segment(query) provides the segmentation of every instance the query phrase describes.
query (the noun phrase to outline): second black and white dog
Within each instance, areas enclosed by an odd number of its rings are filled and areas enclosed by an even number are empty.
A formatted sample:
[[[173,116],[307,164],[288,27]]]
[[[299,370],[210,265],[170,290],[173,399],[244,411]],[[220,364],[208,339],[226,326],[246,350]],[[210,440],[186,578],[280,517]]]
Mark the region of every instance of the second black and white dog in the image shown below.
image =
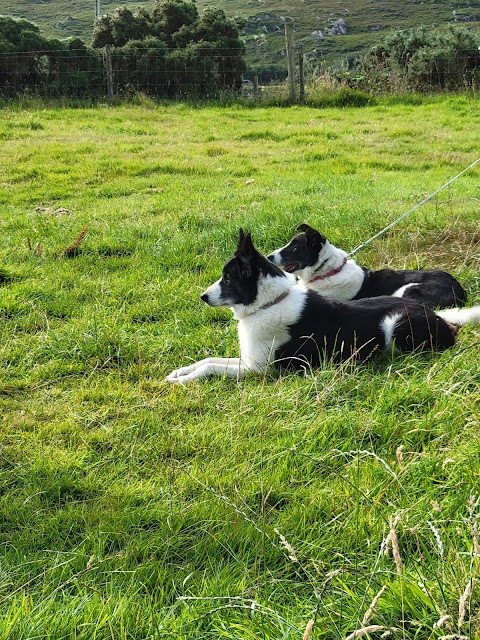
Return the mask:
[[[238,323],[240,358],[208,358],[172,372],[166,379],[172,383],[184,383],[207,376],[225,374],[236,378],[249,371],[263,373],[271,363],[278,368],[303,369],[320,365],[325,358],[340,361],[352,359],[365,359],[377,351],[445,350],[453,345],[458,327],[467,323],[480,323],[480,306],[467,309],[448,309],[435,312],[429,308],[407,298],[381,297],[345,302],[324,297],[296,282],[294,275],[279,269],[254,248],[250,235],[245,235],[241,229],[236,254],[223,268],[222,277],[202,294],[201,299],[212,307],[231,306]]]
[[[400,270],[384,269],[373,271],[360,266],[344,251],[331,244],[325,236],[306,224],[301,224],[297,229],[300,233],[293,237],[288,244],[272,253],[269,258],[275,265],[280,266],[297,277],[308,287],[323,295],[332,297],[339,300],[350,300],[387,295],[412,299],[432,307],[444,308],[463,305],[466,300],[466,293],[456,279],[447,272],[439,270]]]

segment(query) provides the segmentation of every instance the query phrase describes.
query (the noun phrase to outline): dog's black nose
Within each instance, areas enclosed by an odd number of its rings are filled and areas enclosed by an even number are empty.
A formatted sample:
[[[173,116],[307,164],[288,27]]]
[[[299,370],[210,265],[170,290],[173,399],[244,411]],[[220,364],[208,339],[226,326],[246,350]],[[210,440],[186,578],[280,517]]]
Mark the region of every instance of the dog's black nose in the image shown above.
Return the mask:
[[[208,304],[208,293],[204,293],[200,296],[201,298],[201,300]]]

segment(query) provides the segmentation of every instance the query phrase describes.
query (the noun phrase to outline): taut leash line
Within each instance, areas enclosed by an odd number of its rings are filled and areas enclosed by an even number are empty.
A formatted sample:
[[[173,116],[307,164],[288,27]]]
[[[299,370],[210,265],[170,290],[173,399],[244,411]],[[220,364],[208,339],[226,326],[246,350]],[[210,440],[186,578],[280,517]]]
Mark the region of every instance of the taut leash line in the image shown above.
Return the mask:
[[[464,174],[473,168],[477,164],[480,162],[480,157],[463,170],[417,204],[408,211],[403,214],[367,240],[359,245],[348,254],[347,258],[351,257],[374,240],[393,227],[405,218],[434,197],[440,192],[447,187]]]

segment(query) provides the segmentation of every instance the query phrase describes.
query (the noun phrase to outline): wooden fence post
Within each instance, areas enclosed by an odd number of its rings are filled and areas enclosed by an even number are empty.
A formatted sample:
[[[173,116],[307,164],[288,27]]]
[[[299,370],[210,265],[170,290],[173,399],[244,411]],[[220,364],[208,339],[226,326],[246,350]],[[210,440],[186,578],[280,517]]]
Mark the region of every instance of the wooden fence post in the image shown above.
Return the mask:
[[[304,65],[304,56],[303,45],[300,45],[299,48],[299,100],[302,105],[305,101],[305,88]]]
[[[288,71],[288,81],[290,101],[293,105],[296,101],[295,67],[294,60],[294,33],[293,20],[289,18],[285,23],[286,50]]]
[[[254,98],[257,99],[258,99],[259,95],[259,89],[258,76],[256,75],[255,74],[253,82],[254,88]]]
[[[113,98],[113,75],[112,64],[111,45],[107,44],[105,47],[105,57],[107,80],[107,93],[108,99],[110,102]]]

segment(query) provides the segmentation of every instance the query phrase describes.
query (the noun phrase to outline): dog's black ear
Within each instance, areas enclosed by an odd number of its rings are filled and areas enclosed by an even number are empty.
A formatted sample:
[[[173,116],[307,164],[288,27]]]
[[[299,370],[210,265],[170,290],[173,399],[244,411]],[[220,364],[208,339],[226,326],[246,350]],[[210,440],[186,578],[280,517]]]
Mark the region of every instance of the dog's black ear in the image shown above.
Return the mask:
[[[245,236],[243,244],[243,250],[250,255],[256,254],[257,253],[252,241],[251,234],[249,233]]]
[[[307,235],[311,235],[318,234],[318,231],[317,231],[307,224],[306,223],[302,223],[297,226],[298,231],[306,233]]]
[[[326,237],[321,234],[316,230],[307,224],[301,224],[296,228],[300,231],[304,232],[306,237],[307,245],[311,247],[316,249],[320,249],[324,245],[326,241]]]
[[[307,233],[310,231],[316,231],[311,226],[302,222],[302,224],[299,224],[297,228],[297,231],[302,231],[303,233]]]
[[[240,228],[239,231],[237,244],[236,253],[237,255],[243,248],[246,236],[242,228]]]
[[[251,233],[245,234],[243,229],[239,228],[239,235],[237,249],[236,253],[239,254],[240,252],[245,254],[256,253],[251,237]]]
[[[235,254],[242,273],[246,277],[250,276],[254,260],[258,254],[253,244],[250,233],[244,234],[243,230],[240,230],[239,242],[236,254]]]

